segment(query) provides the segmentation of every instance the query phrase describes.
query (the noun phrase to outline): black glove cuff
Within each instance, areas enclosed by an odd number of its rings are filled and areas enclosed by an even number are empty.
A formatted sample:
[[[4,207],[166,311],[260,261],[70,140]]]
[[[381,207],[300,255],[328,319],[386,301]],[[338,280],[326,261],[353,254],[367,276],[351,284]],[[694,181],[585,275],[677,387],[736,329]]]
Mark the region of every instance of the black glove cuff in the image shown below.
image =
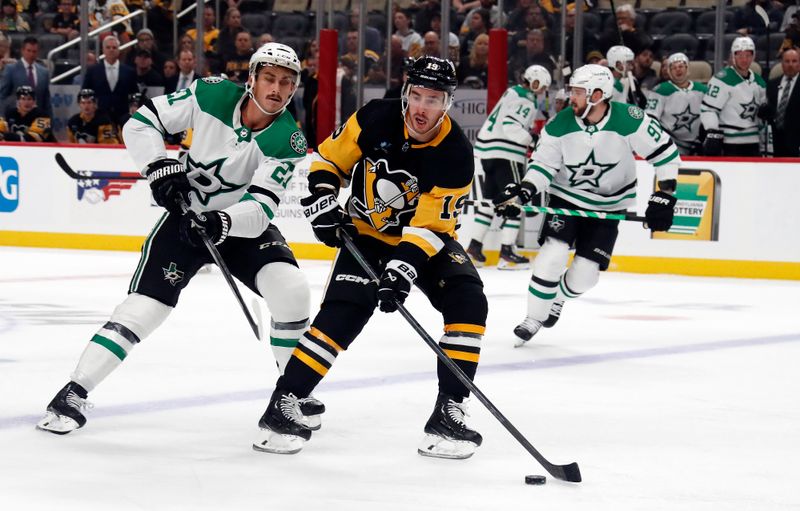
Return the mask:
[[[706,136],[707,139],[712,139],[712,140],[716,139],[720,140],[724,139],[722,131],[714,129],[715,130],[708,130]]]
[[[217,211],[220,219],[220,232],[219,239],[213,243],[216,245],[221,244],[228,236],[231,224],[231,219],[230,215],[222,211]]]
[[[146,173],[147,180],[151,184],[158,180],[171,175],[181,174],[186,174],[185,168],[178,160],[172,159],[164,159],[150,164]]]

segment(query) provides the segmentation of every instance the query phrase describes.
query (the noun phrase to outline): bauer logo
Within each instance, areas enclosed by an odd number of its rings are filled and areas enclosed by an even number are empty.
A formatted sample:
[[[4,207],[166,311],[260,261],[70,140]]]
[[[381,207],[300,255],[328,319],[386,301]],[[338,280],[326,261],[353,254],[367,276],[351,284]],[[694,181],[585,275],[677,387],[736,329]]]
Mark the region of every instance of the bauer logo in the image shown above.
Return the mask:
[[[15,159],[8,157],[0,157],[0,212],[12,212],[17,209],[19,202],[19,165]]]

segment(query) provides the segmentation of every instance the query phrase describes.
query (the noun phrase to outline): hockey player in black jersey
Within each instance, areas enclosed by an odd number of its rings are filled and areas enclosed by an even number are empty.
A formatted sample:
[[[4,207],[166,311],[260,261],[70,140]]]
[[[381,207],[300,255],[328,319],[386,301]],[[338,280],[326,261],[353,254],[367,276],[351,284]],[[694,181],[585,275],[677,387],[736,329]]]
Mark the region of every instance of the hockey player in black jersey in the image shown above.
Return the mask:
[[[420,57],[409,70],[401,99],[374,100],[362,108],[319,146],[319,158],[312,163],[309,178],[310,195],[300,201],[318,239],[331,247],[341,247],[340,230],[349,234],[371,265],[382,275],[379,282],[372,281],[347,249],[339,249],[318,315],[301,338],[259,422],[261,433],[254,449],[274,453],[297,453],[312,433],[302,425],[299,401],[308,396],[329,370],[340,353],[351,345],[378,306],[384,312],[394,312],[415,284],[443,316],[444,332],[438,344],[471,379],[475,375],[487,313],[487,304],[479,274],[455,237],[457,219],[472,184],[474,166],[471,145],[455,122],[447,114],[457,81],[452,62],[434,57]],[[467,389],[442,363],[438,361],[438,395],[432,415],[424,427],[425,436],[417,451],[422,455],[458,459],[471,456],[483,438],[464,423]],[[336,200],[341,187],[351,183],[351,196],[344,207]]]
[[[80,111],[68,120],[67,127],[69,142],[84,144],[120,144],[117,127],[108,115],[98,109],[96,94],[93,89],[81,89],[77,97]]]
[[[51,119],[41,110],[36,106],[35,93],[31,86],[23,85],[16,88],[16,106],[9,107],[6,111],[4,117],[0,118],[0,140],[26,142],[55,142],[51,128]]]

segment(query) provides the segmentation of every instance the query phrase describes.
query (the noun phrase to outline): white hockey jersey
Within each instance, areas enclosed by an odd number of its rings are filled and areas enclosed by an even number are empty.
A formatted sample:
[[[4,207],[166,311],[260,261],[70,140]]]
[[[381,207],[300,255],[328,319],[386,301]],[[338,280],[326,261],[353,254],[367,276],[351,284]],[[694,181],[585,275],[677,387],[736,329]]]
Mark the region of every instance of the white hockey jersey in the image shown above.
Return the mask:
[[[195,82],[189,87],[167,95],[157,97],[139,109],[124,126],[124,141],[135,163],[143,173],[149,163],[167,157],[163,137],[166,133],[175,134],[192,127],[192,141],[190,149],[182,157],[192,186],[191,207],[194,211],[225,210],[231,217],[230,236],[257,237],[266,229],[276,212],[297,163],[306,156],[307,142],[291,114],[285,111],[263,130],[254,133],[241,122],[241,107],[247,96],[243,87],[221,78],[206,78]]]
[[[714,76],[708,83],[708,90],[703,99],[701,111],[701,121],[706,130],[718,129],[723,132],[725,144],[745,144],[760,143],[759,121],[757,114],[759,107],[766,103],[766,84],[762,77],[750,70],[747,78],[744,78],[731,66],[725,68]]]
[[[661,83],[649,93],[646,112],[656,118],[669,133],[682,154],[691,154],[699,142],[701,104],[708,87],[705,84],[689,81],[686,88],[679,87],[669,80]]]
[[[549,193],[559,197],[583,209],[601,211],[620,211],[635,205],[637,176],[634,152],[655,166],[657,181],[676,179],[681,162],[679,151],[657,120],[647,115],[637,106],[610,101],[608,113],[597,125],[587,125],[569,108],[564,109],[545,128],[528,165],[524,180],[532,183],[539,192],[549,189]]]
[[[480,129],[474,147],[475,155],[480,159],[503,159],[523,163],[527,161],[527,152],[532,139],[531,132],[533,121],[538,111],[536,96],[531,90],[521,85],[511,86],[506,90]]]

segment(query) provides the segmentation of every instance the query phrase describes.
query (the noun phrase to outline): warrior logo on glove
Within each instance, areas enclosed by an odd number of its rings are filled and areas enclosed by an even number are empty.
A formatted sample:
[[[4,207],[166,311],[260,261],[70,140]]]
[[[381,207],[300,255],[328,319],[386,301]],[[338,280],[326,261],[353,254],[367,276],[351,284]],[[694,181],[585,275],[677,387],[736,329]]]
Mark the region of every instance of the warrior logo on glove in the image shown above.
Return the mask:
[[[366,221],[379,231],[384,231],[389,227],[401,225],[401,215],[413,216],[417,205],[417,200],[420,194],[417,179],[404,170],[392,170],[388,168],[387,160],[383,159],[374,162],[366,157],[359,165],[364,165],[364,173],[352,172],[356,181],[363,176],[364,183],[354,182],[352,203],[359,217]]]

